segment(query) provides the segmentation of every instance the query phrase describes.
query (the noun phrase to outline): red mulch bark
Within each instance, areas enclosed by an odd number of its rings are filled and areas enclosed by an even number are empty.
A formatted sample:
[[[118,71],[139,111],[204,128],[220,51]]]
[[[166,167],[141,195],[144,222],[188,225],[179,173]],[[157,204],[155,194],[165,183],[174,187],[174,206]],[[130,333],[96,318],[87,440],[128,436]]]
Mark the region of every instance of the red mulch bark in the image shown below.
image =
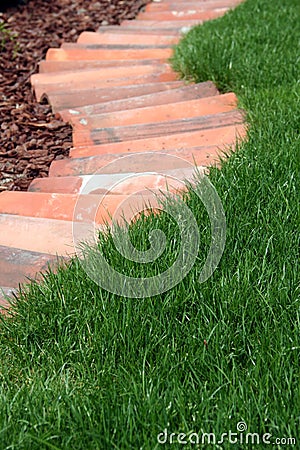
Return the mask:
[[[68,157],[72,139],[72,131],[70,126],[56,119],[52,113],[50,105],[37,103],[31,90],[30,76],[38,71],[38,64],[44,57],[49,47],[58,47],[64,42],[76,42],[78,35],[83,31],[96,31],[100,25],[117,24],[126,19],[133,19],[142,7],[147,4],[149,0],[31,0],[20,6],[8,9],[0,14],[0,192],[6,190],[26,190],[32,180],[37,177],[47,177],[50,164],[53,160]]]

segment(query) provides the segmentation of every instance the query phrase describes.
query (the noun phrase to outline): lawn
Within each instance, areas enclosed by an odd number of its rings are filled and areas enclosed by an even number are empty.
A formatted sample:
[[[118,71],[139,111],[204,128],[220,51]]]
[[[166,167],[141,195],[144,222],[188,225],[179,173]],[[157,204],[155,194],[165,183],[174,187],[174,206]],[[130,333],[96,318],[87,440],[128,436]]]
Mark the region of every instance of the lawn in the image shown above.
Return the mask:
[[[40,449],[152,449],[164,447],[163,442],[168,441],[167,448],[197,447],[190,443],[204,440],[203,448],[289,448],[289,438],[296,438],[295,448],[299,448],[300,406],[300,306],[298,277],[299,219],[299,202],[298,198],[300,101],[299,68],[300,13],[298,0],[248,0],[226,16],[193,29],[176,48],[173,64],[185,77],[198,81],[213,80],[223,92],[234,91],[246,112],[249,125],[248,140],[228,159],[224,159],[221,170],[213,169],[209,177],[222,200],[227,222],[227,237],[225,251],[217,269],[209,280],[200,285],[199,276],[209,241],[208,222],[204,207],[192,189],[183,199],[198,222],[201,237],[198,261],[182,282],[165,293],[152,298],[132,299],[110,294],[96,285],[89,279],[76,259],[67,267],[46,276],[43,283],[31,285],[20,297],[13,318],[1,318],[0,329],[0,449]],[[150,276],[169,266],[177,256],[179,231],[173,219],[166,213],[159,216],[143,217],[128,229],[132,242],[141,250],[147,249],[149,232],[157,227],[166,233],[167,249],[156,263],[139,264],[123,260],[114,247],[111,237],[101,236],[100,243],[103,253],[116,269],[135,276]],[[223,444],[210,445],[204,433],[213,433],[217,442],[223,434],[232,432],[239,435],[223,436]],[[258,433],[249,437],[250,445],[245,443],[246,433]]]

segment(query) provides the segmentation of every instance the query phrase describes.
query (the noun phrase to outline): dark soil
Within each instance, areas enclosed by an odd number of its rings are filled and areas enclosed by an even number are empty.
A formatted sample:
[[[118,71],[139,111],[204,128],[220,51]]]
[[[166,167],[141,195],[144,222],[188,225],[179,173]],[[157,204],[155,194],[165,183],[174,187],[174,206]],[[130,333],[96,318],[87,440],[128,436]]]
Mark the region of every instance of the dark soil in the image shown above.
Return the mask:
[[[72,138],[71,127],[55,118],[49,105],[36,103],[29,80],[32,74],[38,72],[38,63],[44,58],[49,47],[58,47],[64,42],[76,42],[78,35],[83,31],[96,31],[100,25],[117,24],[126,19],[133,19],[148,0],[27,0],[15,7],[9,8],[0,13],[0,192],[6,190],[26,190],[34,177],[47,177],[49,166],[53,160],[68,157]],[[6,1],[7,4],[18,3]]]

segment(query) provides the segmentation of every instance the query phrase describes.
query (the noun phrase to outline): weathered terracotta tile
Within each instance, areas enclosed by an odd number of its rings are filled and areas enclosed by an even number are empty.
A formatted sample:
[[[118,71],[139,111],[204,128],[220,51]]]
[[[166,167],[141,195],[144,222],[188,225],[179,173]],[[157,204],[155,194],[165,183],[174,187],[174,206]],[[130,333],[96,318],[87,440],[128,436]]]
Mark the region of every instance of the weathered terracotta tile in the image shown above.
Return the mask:
[[[127,195],[145,189],[156,189],[159,181],[161,189],[166,187],[164,174],[158,179],[152,176],[141,176],[145,173],[138,174],[130,172],[122,175],[117,173],[113,174],[93,174],[93,180],[94,184],[89,191],[90,194],[96,194],[103,193]],[[60,185],[60,192],[66,194],[74,194],[78,193],[69,182],[69,178],[78,178],[78,183],[82,183],[84,187],[86,182],[91,180],[91,175],[82,175],[84,176],[72,177],[58,177]],[[56,193],[51,184],[52,183],[45,183],[45,178],[43,179],[39,179],[39,190],[45,193]],[[126,177],[126,183],[124,180]]]
[[[41,100],[45,93],[48,97],[51,92],[57,93],[60,92],[66,93],[72,90],[81,91],[85,91],[87,90],[92,91],[96,89],[104,89],[109,90],[112,88],[119,86],[126,86],[142,84],[150,84],[155,83],[176,81],[178,79],[178,75],[166,69],[161,71],[157,71],[157,73],[133,76],[129,76],[121,78],[97,78],[92,82],[84,79],[78,80],[74,75],[74,79],[70,79],[68,84],[66,81],[59,83],[48,83],[44,84],[40,81],[34,83],[35,94],[38,100]]]
[[[211,129],[162,136],[154,138],[141,139],[100,145],[95,145],[73,148],[70,152],[70,156],[74,158],[91,156],[106,153],[125,153],[152,151],[162,151],[175,148],[182,149],[191,147],[208,146],[220,146],[234,144],[240,138],[246,137],[246,129],[243,124],[235,125]]]
[[[128,59],[132,60],[145,59],[161,59],[165,58],[166,60],[172,56],[172,49],[127,49],[105,49],[93,50],[81,48],[59,49],[52,48],[47,51],[46,60],[59,61],[74,60],[72,61],[85,60],[96,60],[100,59],[105,60],[115,60],[122,59],[120,60]]]
[[[207,147],[189,147],[182,149],[171,149],[160,152],[130,153],[111,154],[105,153],[100,155],[81,158],[75,158],[53,161],[50,168],[49,178],[50,182],[52,177],[67,177],[72,178],[78,175],[93,174],[98,171],[109,173],[138,172],[157,171],[167,169],[174,169],[184,167],[188,167],[192,164],[203,166],[214,164],[219,160],[219,156],[221,152],[217,145]],[[46,178],[36,180],[41,184],[46,185]]]
[[[142,124],[138,124],[116,127],[108,127],[74,131],[73,134],[73,145],[77,147],[87,145],[95,145],[109,143],[118,143],[122,141],[130,141],[134,139],[145,139],[176,134],[176,133],[191,132],[198,130],[214,129],[240,123],[244,120],[242,113],[238,110],[234,110],[228,112],[209,115],[207,116],[201,116],[183,119]]]
[[[53,268],[60,261],[53,255],[24,250],[17,248],[8,247],[0,245],[0,286],[18,287],[20,283],[28,282],[28,277],[35,278],[39,271],[48,269],[49,265]]]
[[[66,196],[62,194],[53,194],[33,192],[28,192],[8,191],[0,194],[0,214],[6,214],[53,219],[60,220],[72,220],[73,212],[77,199],[76,195],[70,196]]]
[[[73,225],[72,221],[65,221],[50,219],[31,217],[19,216],[21,215],[0,214],[0,245],[43,253],[48,253],[54,255],[70,255],[75,253],[73,242]],[[90,225],[85,223],[77,223],[76,228],[77,238],[83,240],[87,239],[92,235]]]
[[[80,90],[69,90],[66,92],[51,92],[46,96],[51,105],[54,112],[69,108],[73,109],[81,106],[90,105],[117,100],[150,94],[157,92],[172,90],[185,85],[185,81],[172,81],[170,82],[155,82],[144,84],[134,84],[122,86],[117,86],[108,88],[103,88]]]
[[[85,80],[85,85],[88,83],[92,85],[98,80],[117,79],[133,76],[140,76],[158,73],[174,73],[170,65],[165,63],[152,65],[142,64],[127,66],[117,66],[101,68],[95,68],[84,70],[77,70],[71,73],[67,72],[47,73],[32,75],[31,80],[32,85],[36,87],[40,85],[56,85],[64,84],[66,87],[79,84],[81,86]]]
[[[200,22],[214,19],[223,15],[229,8],[223,8],[221,9],[209,10],[205,11],[193,10],[177,11],[176,9],[171,11],[151,12],[143,12],[138,15],[136,19],[144,21],[160,22],[167,21],[177,22],[192,20],[197,20]]]
[[[184,5],[190,3],[197,3],[198,6],[207,5],[207,6],[211,5],[215,5],[213,6],[214,8],[216,4],[224,3],[224,1],[228,4],[237,4],[241,3],[241,0],[154,0],[154,3],[157,4],[163,3],[168,4],[175,4],[175,6],[180,5]]]
[[[56,177],[71,177],[79,175],[89,174],[93,174],[94,172],[116,160],[120,155],[110,154],[104,154],[100,155],[87,157],[67,159],[61,160],[57,160],[53,161],[50,167],[49,174],[49,179]],[[120,168],[123,166],[120,164]],[[40,178],[39,181],[43,181]]]
[[[222,95],[202,98],[186,99],[180,99],[166,104],[150,106],[108,113],[96,114],[83,118],[73,115],[71,120],[74,131],[82,131],[100,128],[127,126],[135,124],[160,123],[173,120],[184,119],[184,121],[189,118],[216,114],[233,110],[237,108],[237,99],[234,94],[230,93]],[[174,93],[170,92],[170,96]]]
[[[28,189],[29,192],[51,192],[60,194],[61,193],[72,193],[76,194],[79,192],[82,185],[82,179],[77,177],[70,176],[63,184],[59,178],[37,178],[32,181]],[[65,159],[61,161],[66,161]]]
[[[100,194],[105,194],[108,199],[114,198],[114,196],[131,196],[135,195],[138,198],[139,193],[148,194],[147,198],[151,198],[153,194],[153,191],[162,191],[177,192],[185,189],[185,180],[191,181],[194,179],[195,169],[194,167],[190,167],[186,168],[182,168],[165,171],[160,171],[160,173],[148,173],[144,172],[140,173],[123,173],[120,180],[120,174],[108,175],[95,175],[93,178],[94,183],[89,191],[91,195]],[[201,167],[197,170],[200,171]]]
[[[180,29],[176,28],[176,29],[149,28],[144,28],[139,25],[139,26],[134,25],[132,28],[131,24],[135,21],[129,21],[126,25],[123,21],[122,27],[113,25],[106,26],[102,26],[98,28],[97,33],[106,34],[106,33],[121,34],[130,34],[138,32],[144,35],[145,34],[154,36],[158,35],[159,36],[180,36]]]
[[[169,44],[151,44],[145,45],[142,41],[138,40],[135,43],[126,45],[124,44],[94,44],[96,43],[91,44],[71,43],[67,42],[62,44],[60,48],[67,51],[71,50],[75,51],[76,50],[87,50],[88,52],[92,51],[112,50],[110,51],[119,50],[125,51],[138,50],[142,50],[165,49],[172,49],[173,46]],[[149,58],[144,58],[147,59]]]
[[[1,230],[1,218],[4,216],[19,217],[53,220],[60,222],[72,221],[77,222],[90,222],[94,221],[98,224],[103,225],[107,222],[110,222],[110,218],[119,206],[127,197],[127,195],[107,195],[103,199],[101,195],[82,195],[49,193],[23,192],[11,191],[0,194],[0,232]],[[93,178],[90,191],[94,193],[98,193],[100,188],[101,194],[104,190],[102,181]],[[136,199],[137,205],[141,199],[137,196],[132,199],[133,205]],[[0,245],[12,245],[4,244],[0,238]],[[88,182],[90,177],[87,178],[83,182]],[[36,239],[33,235],[31,239]]]
[[[143,65],[156,65],[159,67],[160,65],[165,63],[165,58],[161,59],[131,60],[91,60],[69,61],[41,61],[39,64],[39,73],[64,72],[73,72],[84,71],[92,69],[102,69],[110,67],[123,67]]]
[[[83,32],[79,37],[77,42],[80,44],[92,44],[113,45],[117,44],[124,45],[134,45],[138,42],[142,42],[144,46],[145,45],[174,45],[179,41],[179,37],[171,36],[167,36],[153,35],[138,33],[123,33],[119,32],[118,34],[114,33],[105,33],[87,32]]]
[[[74,221],[73,215],[66,220],[59,220],[50,218],[30,217],[21,215],[5,214],[0,214],[0,245],[10,247],[55,255],[71,255],[75,253],[74,242],[90,241],[95,242],[95,227],[100,230],[112,221],[123,222],[123,216],[129,221],[135,217],[136,213],[142,210],[145,205],[157,206],[157,199],[149,190],[145,190],[136,195],[104,195],[100,193],[96,195],[88,195],[74,196],[66,194],[58,194],[69,198],[76,197],[78,201],[74,211]],[[53,194],[34,194],[42,196],[53,196]]]
[[[184,101],[214,96],[220,94],[212,82],[206,82],[204,83],[186,85],[180,88],[149,94],[142,96],[96,104],[83,107],[76,108],[76,110],[66,110],[60,111],[60,116],[67,122],[72,122],[83,117],[114,112],[118,111],[131,110],[138,108],[143,108],[151,106],[167,104]]]
[[[155,12],[168,11],[177,10],[175,11],[195,10],[202,11],[223,8],[229,7],[230,8],[242,2],[239,0],[222,0],[208,1],[210,2],[204,1],[192,1],[186,0],[182,1],[174,0],[166,1],[161,2],[152,2],[145,6],[145,12]]]
[[[180,33],[183,27],[191,27],[202,23],[202,21],[197,19],[191,19],[189,20],[170,20],[166,21],[156,20],[133,20],[135,21],[126,20],[122,22],[121,27],[126,27],[132,29],[137,29],[139,28],[143,30],[147,28],[151,28],[152,30],[156,28],[160,32],[164,30],[169,32],[170,29],[176,30]]]
[[[82,177],[78,176],[68,176],[66,177],[56,177],[40,178],[36,178],[30,185],[28,191],[31,192],[47,193],[66,194],[79,194],[82,186],[83,181],[84,181]]]

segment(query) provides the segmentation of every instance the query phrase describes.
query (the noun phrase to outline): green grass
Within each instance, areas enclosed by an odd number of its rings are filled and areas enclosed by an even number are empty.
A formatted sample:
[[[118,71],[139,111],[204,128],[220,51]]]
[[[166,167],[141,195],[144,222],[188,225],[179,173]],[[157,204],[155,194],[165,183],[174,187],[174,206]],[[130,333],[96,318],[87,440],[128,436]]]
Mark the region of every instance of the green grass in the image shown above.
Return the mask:
[[[13,54],[13,58],[15,58],[15,56],[18,50],[19,46],[18,42],[16,40],[18,36],[18,34],[9,29],[9,28],[5,22],[1,19],[0,20],[0,52],[4,52],[6,49],[7,44],[10,42],[14,42]]]
[[[225,252],[217,270],[206,283],[198,284],[198,278],[209,239],[207,216],[198,198],[192,191],[184,198],[199,223],[201,237],[199,259],[187,277],[173,289],[157,297],[142,299],[122,298],[102,290],[87,277],[77,260],[56,274],[49,273],[42,284],[33,284],[21,295],[13,318],[2,319],[0,330],[0,449],[152,449],[162,447],[157,441],[157,434],[167,427],[169,433],[214,432],[218,439],[230,429],[234,434],[238,422],[246,421],[250,433],[271,433],[273,438],[293,437],[299,440],[300,404],[299,358],[300,354],[300,305],[298,284],[299,206],[296,186],[299,175],[299,57],[300,17],[298,0],[249,0],[228,15],[191,31],[175,50],[174,66],[185,76],[199,81],[213,79],[223,92],[233,90],[238,95],[240,104],[247,112],[249,131],[248,141],[218,170],[213,170],[210,177],[221,198],[227,216],[227,238]],[[143,218],[129,229],[132,240],[140,250],[147,250],[149,231],[158,227],[165,232],[169,246],[156,264],[140,265],[126,261],[116,252],[110,236],[100,239],[103,252],[115,267],[131,275],[155,274],[172,262],[179,231],[173,220],[166,213],[159,217]],[[205,445],[200,448],[291,448],[285,444],[263,445],[232,444],[225,440],[222,446]],[[175,443],[166,448],[191,448]]]

